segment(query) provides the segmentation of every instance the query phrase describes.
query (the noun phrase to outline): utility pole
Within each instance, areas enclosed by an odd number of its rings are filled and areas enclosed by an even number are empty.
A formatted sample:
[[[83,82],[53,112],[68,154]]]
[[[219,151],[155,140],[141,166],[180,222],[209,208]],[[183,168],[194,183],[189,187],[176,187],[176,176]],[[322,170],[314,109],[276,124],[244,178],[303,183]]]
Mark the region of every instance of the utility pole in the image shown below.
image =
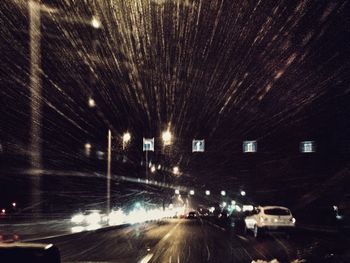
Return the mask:
[[[145,154],[145,159],[146,165],[145,163],[146,168],[145,172],[146,178],[147,181],[149,179],[148,172],[149,167],[148,166],[148,151],[146,151]]]
[[[30,57],[30,100],[31,116],[30,139],[30,158],[31,168],[38,171],[42,170],[42,102],[42,92],[41,69],[41,9],[40,0],[29,0],[28,4],[29,12]],[[31,177],[31,206],[35,208],[33,212],[37,215],[41,213],[41,178],[40,173]]]
[[[111,190],[111,136],[111,131],[109,128],[108,133],[108,152],[107,169],[107,207],[106,211],[108,216],[110,212],[110,208]]]

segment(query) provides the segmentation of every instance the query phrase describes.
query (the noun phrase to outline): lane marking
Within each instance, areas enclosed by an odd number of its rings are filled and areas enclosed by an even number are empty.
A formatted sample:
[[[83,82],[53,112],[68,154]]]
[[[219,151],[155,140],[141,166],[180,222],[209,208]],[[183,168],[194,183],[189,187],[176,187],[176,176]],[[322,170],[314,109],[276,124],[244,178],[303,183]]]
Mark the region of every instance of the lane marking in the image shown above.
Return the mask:
[[[168,233],[164,236],[163,240],[166,240],[170,237],[171,233],[170,232]]]
[[[243,236],[236,234],[237,237],[246,242],[249,242],[249,239]]]
[[[158,242],[165,241],[170,237],[181,222],[180,220],[163,238]]]
[[[177,256],[177,263],[180,263],[179,253]]]
[[[208,245],[206,245],[207,251],[208,252],[207,261],[211,260],[210,259],[210,251]]]
[[[148,263],[151,259],[153,256],[153,254],[148,254],[143,258],[142,259],[139,263]]]
[[[208,223],[216,228],[221,230],[222,231],[226,231],[226,229],[219,226],[209,221],[208,222]]]
[[[155,247],[159,245],[162,241],[166,241],[171,235],[179,225],[182,222],[180,221],[163,237],[158,243],[157,243]],[[154,254],[149,254],[145,256],[139,263],[148,263],[150,261]],[[170,256],[169,261],[171,263],[171,258]],[[178,261],[179,263],[179,260]]]

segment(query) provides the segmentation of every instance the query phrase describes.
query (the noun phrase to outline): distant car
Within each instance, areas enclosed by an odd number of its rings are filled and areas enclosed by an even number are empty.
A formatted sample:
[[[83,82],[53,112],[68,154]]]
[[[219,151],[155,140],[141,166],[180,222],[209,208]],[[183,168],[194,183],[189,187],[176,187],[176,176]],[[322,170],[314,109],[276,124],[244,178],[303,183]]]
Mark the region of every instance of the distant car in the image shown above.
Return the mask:
[[[253,231],[254,237],[257,238],[262,235],[266,231],[287,231],[292,230],[295,226],[296,221],[291,212],[288,208],[279,206],[266,206],[262,207],[260,206],[253,211],[244,219],[246,231],[247,230]]]
[[[87,210],[82,213],[78,213],[78,214],[72,216],[71,221],[71,222],[75,224],[82,225],[80,224],[87,225],[100,224],[105,223],[106,219],[106,218],[105,214],[101,213],[101,211],[99,210]]]
[[[186,217],[188,219],[197,219],[198,217],[197,213],[193,211],[191,212],[189,212]]]

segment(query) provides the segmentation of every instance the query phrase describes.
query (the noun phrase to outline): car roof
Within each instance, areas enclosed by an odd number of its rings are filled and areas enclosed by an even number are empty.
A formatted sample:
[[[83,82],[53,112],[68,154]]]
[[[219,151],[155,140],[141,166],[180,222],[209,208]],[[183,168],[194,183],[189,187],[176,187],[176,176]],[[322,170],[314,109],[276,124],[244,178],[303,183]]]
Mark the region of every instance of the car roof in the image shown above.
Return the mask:
[[[82,213],[86,215],[95,213],[99,213],[100,215],[101,211],[102,210],[86,210]]]
[[[280,206],[260,206],[258,207],[264,210],[269,209],[277,209],[275,208],[289,210],[287,207]]]

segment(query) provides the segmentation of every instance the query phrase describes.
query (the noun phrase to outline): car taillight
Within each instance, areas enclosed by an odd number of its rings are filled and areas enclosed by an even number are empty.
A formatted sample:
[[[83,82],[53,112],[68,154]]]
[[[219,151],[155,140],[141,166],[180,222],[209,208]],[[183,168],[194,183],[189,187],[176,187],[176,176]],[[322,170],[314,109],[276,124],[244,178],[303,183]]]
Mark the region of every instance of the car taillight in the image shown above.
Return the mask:
[[[260,218],[260,222],[263,223],[265,221],[267,221],[267,218],[261,217]]]

